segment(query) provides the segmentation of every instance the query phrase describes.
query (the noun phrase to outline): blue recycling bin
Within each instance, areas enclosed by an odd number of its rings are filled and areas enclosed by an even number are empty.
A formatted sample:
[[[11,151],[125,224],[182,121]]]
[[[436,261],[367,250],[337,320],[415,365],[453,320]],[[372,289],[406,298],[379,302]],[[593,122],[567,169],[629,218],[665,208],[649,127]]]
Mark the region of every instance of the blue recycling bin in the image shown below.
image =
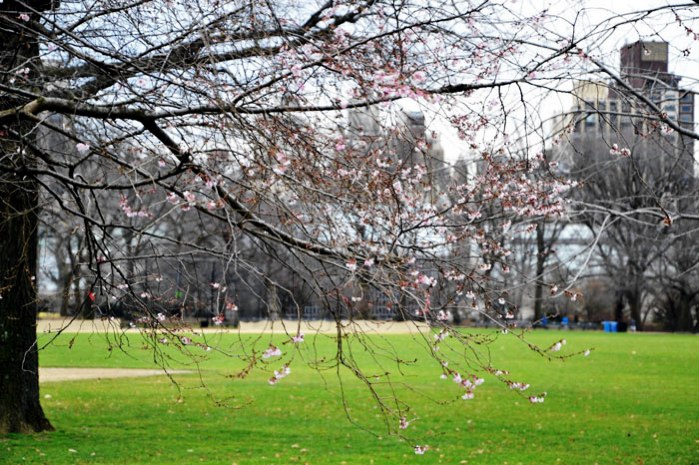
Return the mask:
[[[602,321],[604,332],[614,333],[618,332],[618,323],[615,321]]]

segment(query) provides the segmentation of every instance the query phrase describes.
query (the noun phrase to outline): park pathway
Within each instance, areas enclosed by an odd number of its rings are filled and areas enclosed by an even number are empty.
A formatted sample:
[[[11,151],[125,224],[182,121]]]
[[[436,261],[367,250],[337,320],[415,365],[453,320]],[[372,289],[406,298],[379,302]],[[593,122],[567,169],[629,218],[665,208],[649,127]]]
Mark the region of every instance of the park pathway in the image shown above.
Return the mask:
[[[132,377],[144,377],[162,375],[166,375],[165,371],[157,369],[138,369],[92,368],[39,368],[39,378],[41,383],[48,382],[81,380],[94,379],[102,379]],[[170,374],[186,374],[191,372],[184,370],[173,370],[167,372]]]

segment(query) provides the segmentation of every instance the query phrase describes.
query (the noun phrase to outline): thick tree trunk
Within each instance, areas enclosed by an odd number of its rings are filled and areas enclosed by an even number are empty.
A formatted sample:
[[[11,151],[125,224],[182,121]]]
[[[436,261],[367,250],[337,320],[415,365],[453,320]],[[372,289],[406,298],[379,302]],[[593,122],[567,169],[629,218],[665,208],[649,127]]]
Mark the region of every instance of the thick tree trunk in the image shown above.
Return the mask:
[[[72,275],[68,274],[69,275],[62,275],[62,283],[61,302],[59,312],[60,316],[65,317],[69,315],[68,310],[70,302],[70,292],[72,284]]]
[[[694,323],[692,313],[692,297],[686,292],[681,292],[679,293],[677,331],[690,332],[694,330]]]
[[[636,278],[636,284],[631,291],[629,296],[630,318],[634,320],[639,331],[643,331],[643,327],[644,327],[641,313],[642,311],[642,295],[641,284],[638,282],[643,282],[642,279]]]
[[[615,303],[613,319],[615,321],[623,321],[624,299],[624,295],[625,295],[623,291],[617,291],[615,295]]]
[[[3,177],[0,191],[2,219],[0,223],[0,288],[2,292],[0,303],[0,433],[14,432],[25,433],[52,429],[39,403],[38,355],[36,343],[36,324],[37,312],[35,283],[38,239],[37,192],[33,182]]]
[[[56,258],[62,260],[68,260],[69,264],[61,263],[61,270],[59,274],[62,287],[60,313],[61,316],[72,316],[77,310],[80,304],[79,288],[75,290],[74,308],[70,310],[71,298],[71,291],[74,287],[75,281],[80,279],[80,271],[79,258],[75,256],[72,249],[70,236],[65,240],[66,244],[66,256],[58,258],[58,253]]]
[[[547,253],[545,247],[544,225],[542,220],[537,224],[536,233],[536,242],[537,246],[536,253],[536,268],[535,275],[536,279],[535,284],[534,313],[534,320],[539,321],[543,316],[543,283]]]
[[[0,434],[11,432],[25,433],[51,430],[52,426],[46,418],[39,401],[38,356],[36,341],[37,304],[35,281],[37,265],[38,231],[38,194],[36,181],[22,173],[22,169],[32,164],[32,158],[27,148],[28,137],[33,137],[32,125],[17,119],[0,125],[0,232],[0,326]],[[17,76],[17,81],[2,84],[31,86],[31,82],[38,74],[39,48],[30,31],[17,25],[18,13],[27,8],[12,0],[0,3],[0,68],[8,73],[4,76]],[[26,102],[3,95],[0,99],[0,111],[14,108]],[[43,10],[49,7],[47,2],[26,1],[32,9]],[[27,12],[33,20],[37,16]]]

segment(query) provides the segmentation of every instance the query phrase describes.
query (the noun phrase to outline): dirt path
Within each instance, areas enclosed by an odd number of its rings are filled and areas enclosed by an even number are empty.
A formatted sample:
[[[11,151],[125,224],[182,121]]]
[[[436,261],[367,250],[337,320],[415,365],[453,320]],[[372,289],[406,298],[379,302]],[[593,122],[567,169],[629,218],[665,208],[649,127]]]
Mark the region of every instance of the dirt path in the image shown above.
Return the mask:
[[[39,368],[39,378],[41,383],[47,382],[66,381],[93,379],[102,379],[131,377],[146,377],[166,374],[163,370],[153,369],[123,369],[101,368]],[[191,372],[184,370],[171,370],[169,374],[185,374]]]
[[[336,324],[332,321],[301,321],[282,320],[270,321],[263,320],[254,322],[241,322],[240,328],[213,327],[201,330],[196,322],[192,329],[198,332],[203,331],[208,333],[217,332],[226,332],[251,334],[296,334],[297,330],[306,334],[320,333],[325,334],[331,334],[336,332]],[[61,330],[71,333],[89,333],[138,332],[138,329],[121,329],[119,320],[76,320],[71,322],[70,319],[42,319],[37,322],[37,333],[52,333]],[[368,334],[413,334],[429,329],[428,325],[418,322],[403,322],[359,320],[351,322],[343,322],[343,325],[348,325],[344,332],[353,331]]]

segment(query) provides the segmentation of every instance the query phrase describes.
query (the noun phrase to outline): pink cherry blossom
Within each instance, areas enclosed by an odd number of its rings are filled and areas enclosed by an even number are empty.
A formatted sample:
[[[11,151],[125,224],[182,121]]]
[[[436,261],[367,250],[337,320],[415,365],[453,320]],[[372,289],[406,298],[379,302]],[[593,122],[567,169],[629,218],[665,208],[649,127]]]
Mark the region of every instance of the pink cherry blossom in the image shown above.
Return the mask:
[[[184,198],[187,202],[191,203],[195,202],[196,198],[196,196],[193,192],[187,191],[186,190],[183,194]]]
[[[262,357],[264,358],[268,358],[280,356],[282,355],[282,351],[277,347],[273,345],[269,345],[271,346],[263,353]]]
[[[274,377],[278,379],[281,379],[287,376],[292,372],[288,366],[289,365],[285,365],[279,370],[275,370],[274,373]]]

